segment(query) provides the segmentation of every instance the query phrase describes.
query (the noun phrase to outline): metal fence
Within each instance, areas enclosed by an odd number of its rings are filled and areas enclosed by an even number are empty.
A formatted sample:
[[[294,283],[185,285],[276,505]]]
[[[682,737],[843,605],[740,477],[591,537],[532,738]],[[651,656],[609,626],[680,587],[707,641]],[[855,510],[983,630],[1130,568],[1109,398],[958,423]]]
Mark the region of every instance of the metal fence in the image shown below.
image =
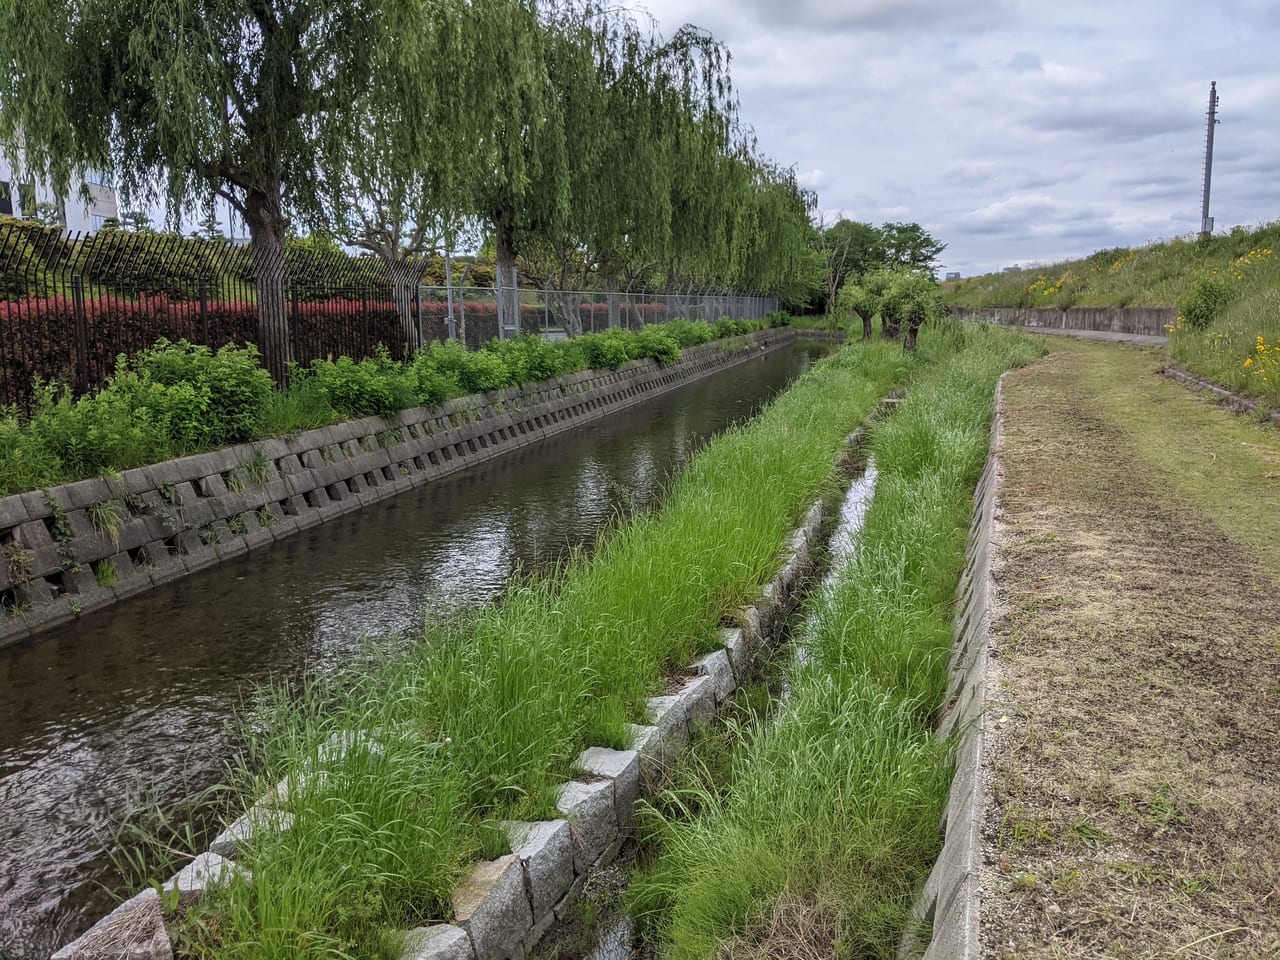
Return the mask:
[[[0,224],[0,405],[29,406],[36,380],[55,380],[82,394],[101,384],[114,371],[117,356],[141,351],[162,337],[212,346],[258,342],[258,300],[252,256],[246,244],[119,232],[71,234],[25,222]],[[382,345],[398,358],[429,342],[456,336],[474,348],[496,337],[539,331],[554,337],[670,319],[760,318],[776,307],[776,299],[712,293],[670,295],[519,290],[519,325],[500,330],[494,288],[420,286],[425,261],[415,261],[393,284],[385,266],[375,258],[348,256],[338,251],[290,249],[283,263],[290,356],[299,363],[335,356],[367,357]]]

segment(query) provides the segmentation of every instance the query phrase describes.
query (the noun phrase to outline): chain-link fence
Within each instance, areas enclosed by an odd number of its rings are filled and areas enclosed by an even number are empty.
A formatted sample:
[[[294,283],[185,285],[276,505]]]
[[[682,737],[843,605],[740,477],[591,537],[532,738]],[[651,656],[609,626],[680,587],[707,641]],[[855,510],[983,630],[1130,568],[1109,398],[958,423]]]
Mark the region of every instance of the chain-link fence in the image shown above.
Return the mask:
[[[27,222],[0,223],[0,405],[29,405],[36,380],[55,380],[82,394],[98,386],[114,371],[117,355],[136,353],[163,337],[216,347],[235,342],[282,347],[261,342],[257,272],[249,246],[226,241],[119,232],[73,234]],[[500,329],[494,288],[420,286],[427,261],[418,259],[388,268],[375,257],[352,257],[336,250],[287,249],[283,260],[267,267],[283,273],[287,358],[300,363],[344,355],[360,359],[382,347],[401,358],[432,341],[456,336],[475,348],[491,339],[533,332],[559,337],[668,319],[760,318],[776,307],[776,299],[720,293],[657,294],[519,290],[519,324]]]

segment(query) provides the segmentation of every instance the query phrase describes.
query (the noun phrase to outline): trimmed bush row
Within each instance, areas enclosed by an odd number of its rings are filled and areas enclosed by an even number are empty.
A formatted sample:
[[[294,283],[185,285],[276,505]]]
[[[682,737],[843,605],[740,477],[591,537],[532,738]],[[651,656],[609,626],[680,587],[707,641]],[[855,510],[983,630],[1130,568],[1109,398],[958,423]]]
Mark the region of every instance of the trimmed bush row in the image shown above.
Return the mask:
[[[216,350],[182,341],[163,340],[131,357],[117,357],[116,373],[95,393],[77,398],[56,382],[37,384],[33,415],[24,420],[15,409],[0,409],[0,495],[58,484],[170,459],[233,443],[279,435],[367,415],[392,416],[409,407],[439,403],[453,397],[548,379],[583,369],[616,369],[631,360],[650,356],[666,364],[678,359],[680,348],[762,328],[763,322],[722,319],[714,323],[679,321],[651,325],[639,331],[611,330],[553,344],[535,335],[489,344],[480,351],[469,351],[456,341],[436,342],[406,361],[395,360],[384,347],[373,357],[357,362],[345,356],[296,368],[288,388],[281,389],[260,366],[257,347],[227,345]]]
[[[952,599],[963,564],[972,493],[987,454],[995,384],[1001,372],[1038,355],[1028,338],[991,328],[926,327],[921,339],[923,364],[898,412],[873,428],[871,448],[880,476],[856,550],[828,590],[815,593],[805,657],[789,667],[790,697],[746,733],[732,757],[727,786],[682,786],[669,808],[699,811],[695,819],[651,819],[660,855],[630,888],[630,907],[667,957],[688,958],[727,956],[825,956],[894,957],[918,887],[939,850],[938,821],[950,781],[952,744],[936,738],[932,724],[945,687],[953,626]]]
[[[182,920],[179,937],[191,955],[278,958],[398,956],[397,931],[449,919],[454,885],[476,858],[492,859],[511,850],[502,821],[555,818],[557,784],[571,776],[574,761],[588,744],[625,748],[631,740],[630,722],[643,720],[647,698],[666,689],[663,677],[722,644],[719,626],[752,600],[772,573],[794,524],[825,483],[846,435],[908,370],[910,362],[897,345],[874,343],[850,348],[818,364],[753,421],[721,434],[674,483],[662,511],[644,516],[604,538],[592,557],[575,559],[556,575],[515,587],[501,606],[472,613],[463,621],[429,627],[421,642],[380,644],[345,677],[312,680],[298,693],[268,697],[247,726],[252,745],[244,800],[262,796],[291,817],[289,830],[254,832],[236,858],[246,871],[213,891],[201,911]],[[376,737],[353,736],[352,731],[377,731]]]

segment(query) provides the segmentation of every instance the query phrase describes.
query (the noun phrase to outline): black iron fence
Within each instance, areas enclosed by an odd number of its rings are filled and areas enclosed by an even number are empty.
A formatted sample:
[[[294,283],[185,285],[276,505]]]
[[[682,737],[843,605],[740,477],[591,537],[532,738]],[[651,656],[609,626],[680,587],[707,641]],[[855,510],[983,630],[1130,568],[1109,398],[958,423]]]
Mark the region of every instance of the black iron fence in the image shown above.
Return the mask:
[[[136,353],[162,338],[219,346],[260,342],[256,274],[249,246],[228,241],[121,232],[70,234],[29,222],[0,222],[0,405],[28,406],[37,380],[56,380],[81,394],[97,387],[114,371],[118,355]],[[398,358],[431,341],[456,335],[473,348],[518,329],[499,330],[495,291],[491,288],[422,286],[425,259],[411,263],[393,279],[377,258],[348,256],[340,250],[302,243],[287,247],[283,264],[289,355],[298,363],[343,355],[361,359],[383,346]],[[584,293],[530,289],[520,290],[520,329],[562,336],[671,318],[758,317],[776,307],[776,299],[697,291],[682,295]]]

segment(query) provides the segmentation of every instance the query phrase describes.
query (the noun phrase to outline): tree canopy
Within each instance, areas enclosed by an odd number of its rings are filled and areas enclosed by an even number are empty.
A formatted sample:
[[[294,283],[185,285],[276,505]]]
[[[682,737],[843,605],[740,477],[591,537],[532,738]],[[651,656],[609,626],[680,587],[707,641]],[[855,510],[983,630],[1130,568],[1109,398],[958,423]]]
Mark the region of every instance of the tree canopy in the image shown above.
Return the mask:
[[[0,7],[0,147],[60,193],[89,169],[107,171],[126,205],[164,204],[173,222],[223,197],[248,224],[258,294],[260,345],[272,371],[282,377],[291,356],[286,312],[284,238],[291,225],[345,238],[381,256],[403,297],[414,281],[401,267],[467,218],[485,221],[495,237],[499,286],[514,287],[517,252],[554,250],[562,260],[587,261],[610,283],[625,277],[782,290],[813,265],[803,250],[812,196],[799,189],[791,171],[761,157],[739,122],[727,50],[703,31],[684,26],[665,41],[618,7],[580,0],[202,0],[6,0]],[[407,300],[402,312],[411,338]]]

